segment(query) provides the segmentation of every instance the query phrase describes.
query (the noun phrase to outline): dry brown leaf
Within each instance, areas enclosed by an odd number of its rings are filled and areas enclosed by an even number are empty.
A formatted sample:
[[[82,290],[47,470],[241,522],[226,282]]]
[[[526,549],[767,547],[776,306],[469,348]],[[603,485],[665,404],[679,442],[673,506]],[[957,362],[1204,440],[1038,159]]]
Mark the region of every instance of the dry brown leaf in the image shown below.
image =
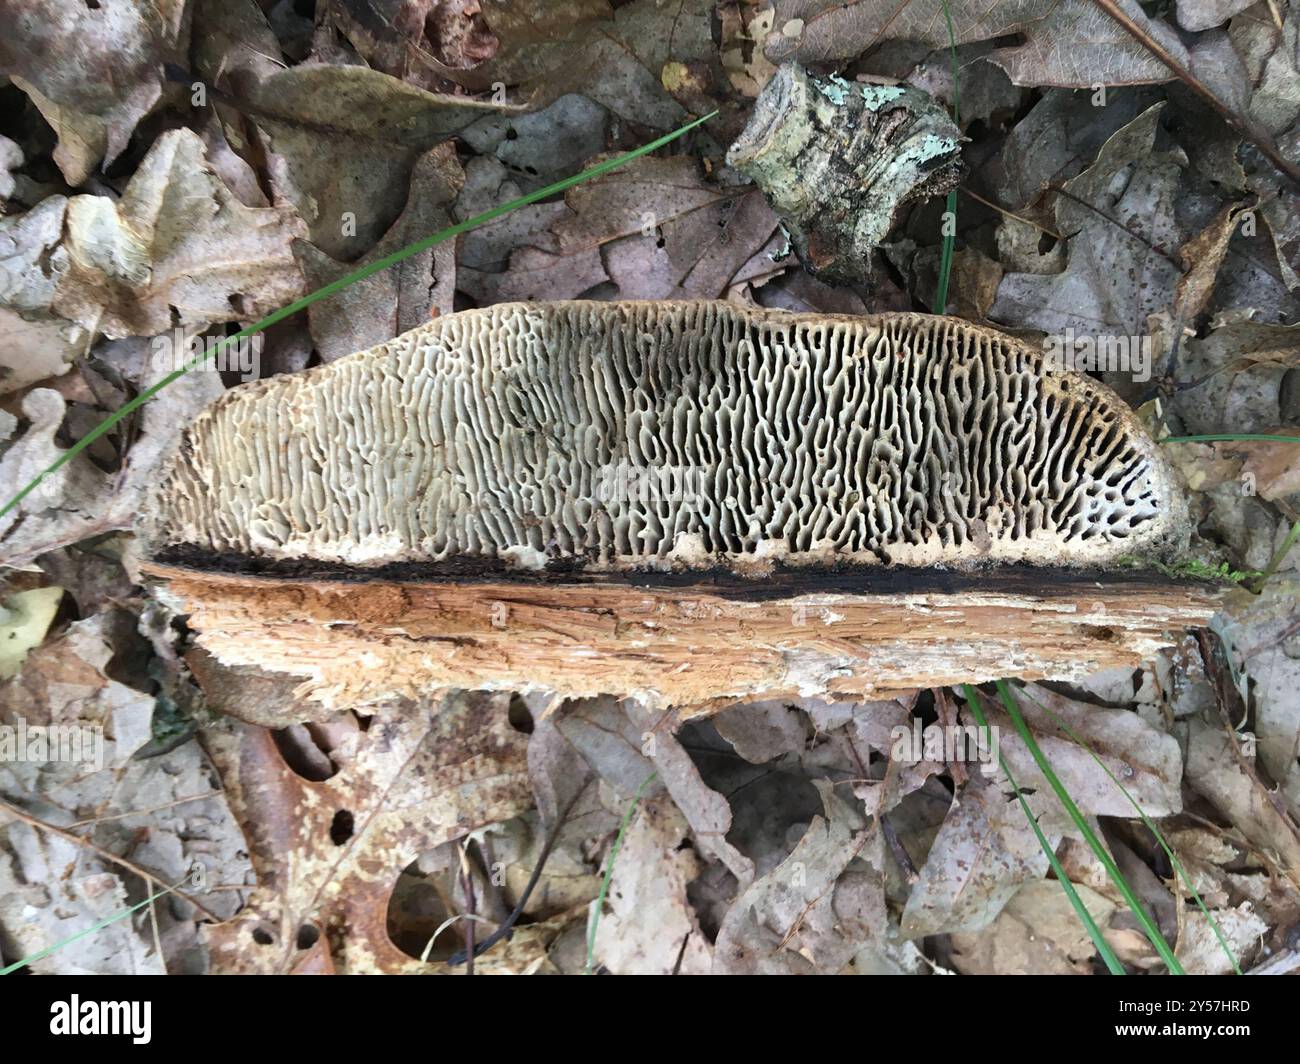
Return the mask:
[[[950,808],[907,901],[901,921],[902,933],[910,938],[955,931],[979,931],[991,924],[1023,883],[1042,878],[1050,865],[1018,801],[1008,793],[1010,787],[974,771]],[[1040,795],[1026,797],[1050,846],[1056,846],[1064,831],[1064,818],[1053,798]]]
[[[428,966],[401,952],[387,935],[387,905],[398,875],[421,853],[480,827],[515,816],[529,806],[525,738],[507,722],[508,696],[454,695],[441,705],[407,706],[389,716],[376,716],[356,738],[355,749],[333,752],[342,769],[324,782],[311,782],[295,774],[285,762],[270,731],[227,719],[205,729],[202,737],[221,773],[225,791],[247,838],[259,885],[237,917],[207,930],[214,972],[289,972],[319,935],[328,939],[335,969],[342,974],[428,971]]]
[[[500,44],[493,58],[462,70],[432,61],[435,71],[475,91],[489,91],[497,84],[512,88],[514,98],[530,94],[534,105],[548,104],[567,92],[581,92],[631,124],[666,131],[684,123],[690,112],[703,113],[714,108],[726,82],[712,37],[714,0],[632,0],[611,5],[607,0],[481,0],[483,22]]]
[[[1096,84],[1117,85],[1168,80],[1173,74],[1088,0],[1005,0],[991,7],[952,3],[953,40],[959,45],[1012,36],[1023,37],[1022,45],[996,50],[992,55],[1017,84],[1091,87]],[[947,49],[950,41],[942,0],[912,0],[907,4],[883,0],[777,0],[774,32],[767,42],[767,55],[778,62],[793,57],[806,64],[853,57],[886,40],[920,41],[936,49]],[[1164,43],[1183,54],[1182,46],[1169,28],[1149,21],[1132,0],[1124,5]]]
[[[753,764],[762,764],[786,754],[802,753],[807,741],[805,719],[796,707],[785,701],[765,701],[741,705],[725,709],[711,718],[711,722],[718,732],[736,751],[741,757]]]
[[[251,869],[241,851],[245,844],[207,763],[194,740],[146,757],[157,698],[108,675],[111,662],[123,660],[132,649],[135,618],[124,611],[107,611],[76,622],[32,652],[19,676],[0,686],[0,724],[11,727],[81,728],[80,760],[29,761],[22,757],[0,761],[0,795],[84,842],[16,821],[0,809],[0,931],[26,955],[53,945],[107,917],[140,898],[141,879],[94,850],[120,855],[155,877],[152,888],[189,879],[197,861],[204,865],[208,886],[242,885]],[[98,973],[161,972],[163,961],[152,947],[148,912],[65,947],[38,963],[35,970],[52,973]],[[177,898],[159,904],[154,913],[168,956],[191,953],[191,963],[202,968],[202,956],[195,943],[194,910]],[[239,902],[233,890],[204,892],[188,885],[183,889],[219,918],[234,914]],[[85,741],[97,728],[103,746]]]
[[[1153,151],[1162,104],[1155,105],[1110,137],[1101,148],[1093,165],[1063,185],[1067,194],[1056,198],[1055,230],[1069,236],[1067,268],[1057,274],[1009,273],[1003,277],[990,316],[1005,325],[1063,335],[1069,330],[1082,336],[1108,335],[1134,337],[1145,335],[1149,316],[1169,308],[1181,271],[1170,258],[1182,240],[1176,209],[1184,159],[1180,152]]]
[[[612,281],[611,299],[719,298],[733,285],[757,274],[750,262],[771,243],[778,221],[760,195],[752,188],[729,189],[702,180],[697,159],[680,155],[664,159],[642,157],[612,173],[573,188],[566,194],[565,211],[537,212],[532,233],[523,231],[524,218],[503,219],[468,238],[461,259],[459,286],[481,301],[576,298],[603,281]],[[503,186],[501,198],[511,192]]]
[[[1222,723],[1193,718],[1189,723],[1187,762],[1187,782],[1255,845],[1274,858],[1294,883],[1300,884],[1300,831],[1294,817],[1285,810],[1281,796],[1268,791],[1240,753],[1240,747],[1226,732]]]
[[[52,196],[27,212],[0,220],[0,395],[65,372],[71,360],[85,353],[91,341],[86,330],[52,313],[50,307],[58,282],[67,268],[67,252],[61,246],[68,201],[63,196]]]
[[[1215,443],[1216,450],[1229,455],[1245,455],[1240,472],[1251,477],[1254,490],[1261,498],[1271,501],[1300,493],[1300,444],[1282,441],[1260,441],[1236,440]],[[1265,434],[1278,435],[1300,439],[1300,426],[1284,426],[1267,427]]]
[[[436,89],[446,80],[437,72],[437,66],[458,70],[472,68],[496,55],[500,43],[483,20],[479,0],[331,0],[329,7],[332,21],[373,68],[426,89]]]
[[[1059,882],[1043,879],[1022,885],[992,924],[980,933],[960,933],[953,935],[954,965],[962,974],[1086,975],[1091,973],[1091,959],[1097,950]],[[1105,927],[1116,905],[1084,884],[1075,884],[1076,893],[1099,926]]]
[[[43,478],[36,489],[0,520],[0,564],[23,565],[40,555],[96,535],[132,527],[154,466],[176,441],[175,426],[184,424],[223,390],[218,373],[193,372],[177,380],[143,410],[140,431],[118,472],[105,474],[82,453],[53,473]],[[0,483],[20,487],[39,477],[65,451],[54,439],[64,420],[67,404],[61,395],[51,389],[34,389],[23,398],[22,412],[30,424],[24,435],[0,455]],[[145,380],[150,384],[161,378],[164,370],[155,368]],[[120,342],[147,346],[146,340]]]
[[[307,64],[278,72],[256,83],[240,100],[265,135],[271,181],[281,197],[295,206],[309,229],[311,243],[335,260],[352,261],[375,245],[399,216],[407,202],[411,170],[424,152],[485,115],[519,113],[519,108],[430,93],[366,67]]]
[[[232,195],[208,165],[202,140],[194,132],[181,128],[164,133],[152,146],[118,203],[102,196],[76,196],[68,201],[63,245],[68,266],[58,281],[51,306],[62,316],[113,338],[165,334],[175,326],[256,320],[302,294],[302,277],[290,251],[292,239],[306,235],[301,221],[289,207],[247,208]]]
[[[1211,296],[1231,238],[1235,233],[1240,215],[1248,208],[1244,205],[1230,204],[1222,209],[1209,226],[1184,244],[1178,251],[1188,271],[1178,280],[1175,288],[1174,317],[1177,322],[1190,323],[1204,310]]]
[[[1294,815],[1300,815],[1300,767],[1296,754],[1300,744],[1300,626],[1295,603],[1300,600],[1300,581],[1293,575],[1274,575],[1259,596],[1240,594],[1227,603],[1216,629],[1226,643],[1241,673],[1247,678],[1254,707],[1254,724],[1258,758],[1271,780],[1280,787]]]
[[[626,831],[610,882],[606,902],[607,910],[600,917],[595,940],[595,960],[614,974],[709,974],[714,950],[704,935],[687,895],[687,887],[699,874],[701,864],[689,844],[689,828],[682,814],[665,798],[642,803]]]
[[[455,283],[455,240],[445,242],[352,285],[327,300],[314,304],[308,311],[311,334],[322,360],[327,362],[380,344],[421,324],[437,314],[452,312]],[[310,290],[315,290],[434,233],[451,224],[447,211],[465,179],[451,144],[441,144],[432,148],[414,164],[406,209],[377,245],[356,263],[339,263],[305,241],[295,242],[294,249]]]
[[[1035,683],[1013,692],[1023,716],[1040,749],[1083,814],[1122,817],[1135,816],[1131,803],[1091,755],[1096,754],[1150,817],[1163,817],[1181,811],[1181,759],[1178,741],[1127,709],[1110,709],[1072,700]],[[1020,786],[1048,792],[1051,788],[998,702],[989,701],[983,706],[990,723],[999,727],[999,749]],[[1087,745],[1086,749],[1069,736],[1066,726]]]
[[[648,797],[665,788],[689,822],[700,850],[721,860],[744,886],[754,878],[754,864],[726,840],[732,825],[732,813],[725,798],[705,784],[697,767],[668,727],[676,723],[676,716],[659,714],[630,701],[618,702],[611,698],[597,698],[569,703],[558,723],[561,733],[580,751],[592,767],[628,799],[637,793],[653,771],[657,778],[644,792]]]
[[[775,13],[769,0],[722,0],[718,5],[718,14],[721,25],[720,59],[732,86],[743,95],[753,98],[758,95],[777,68],[763,53],[763,44],[773,28]]]

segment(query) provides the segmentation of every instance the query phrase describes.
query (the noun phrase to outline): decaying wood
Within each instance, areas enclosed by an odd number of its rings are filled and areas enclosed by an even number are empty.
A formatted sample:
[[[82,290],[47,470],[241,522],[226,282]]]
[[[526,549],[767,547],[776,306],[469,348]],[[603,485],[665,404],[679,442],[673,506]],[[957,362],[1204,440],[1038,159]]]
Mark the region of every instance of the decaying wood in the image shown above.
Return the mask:
[[[613,693],[693,717],[745,700],[780,698],[863,699],[899,690],[1016,676],[1028,679],[1074,679],[1106,667],[1135,666],[1175,640],[1180,630],[1208,623],[1221,592],[1200,582],[1157,582],[1138,576],[1114,578],[1001,570],[908,588],[895,572],[880,591],[795,587],[762,597],[730,585],[644,586],[610,582],[411,582],[292,580],[203,573],[150,564],[146,569],[166,601],[189,618],[201,646],[223,664],[255,667],[299,680],[298,695],[312,711],[349,709],[449,688],[516,690],[577,698]],[[310,714],[290,707],[285,722]]]
[[[905,205],[947,192],[958,184],[962,171],[959,130],[943,107],[922,90],[909,86],[885,86],[851,82],[834,75],[824,79],[810,75],[795,63],[787,63],[772,77],[757,100],[750,121],[728,153],[727,163],[754,179],[782,219],[792,247],[809,271],[833,283],[859,283],[870,279],[872,250],[885,241]]]
[[[1130,562],[1179,562],[1191,527],[1174,473],[1133,412],[1101,383],[1047,364],[1039,352],[1004,335],[944,317],[791,315],[718,303],[572,303],[502,305],[450,315],[348,359],[229,391],[188,429],[140,523],[159,595],[189,620],[201,647],[221,663],[295,678],[303,706],[340,710],[450,689],[524,690],[571,698],[613,694],[690,715],[755,698],[860,698],[897,690],[1007,677],[1070,679],[1112,665],[1135,665],[1213,615],[1216,594],[1206,585],[1165,580]],[[629,482],[668,470],[684,478],[632,491]]]

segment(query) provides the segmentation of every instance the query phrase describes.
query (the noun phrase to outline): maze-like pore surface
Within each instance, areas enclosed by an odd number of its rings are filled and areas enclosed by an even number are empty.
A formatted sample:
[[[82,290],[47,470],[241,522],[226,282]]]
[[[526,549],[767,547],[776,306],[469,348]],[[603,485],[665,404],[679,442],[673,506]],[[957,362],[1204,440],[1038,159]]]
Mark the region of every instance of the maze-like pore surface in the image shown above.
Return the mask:
[[[234,389],[200,416],[179,447],[144,520],[149,547],[360,565],[476,559],[536,569],[553,561],[607,569],[893,562],[920,565],[992,560],[1085,566],[1167,548],[1180,526],[1167,469],[1129,410],[1112,392],[1088,378],[1045,367],[1039,353],[1011,338],[950,319],[908,315],[861,318],[789,315],[716,303],[510,304],[443,317],[374,349],[319,368]]]

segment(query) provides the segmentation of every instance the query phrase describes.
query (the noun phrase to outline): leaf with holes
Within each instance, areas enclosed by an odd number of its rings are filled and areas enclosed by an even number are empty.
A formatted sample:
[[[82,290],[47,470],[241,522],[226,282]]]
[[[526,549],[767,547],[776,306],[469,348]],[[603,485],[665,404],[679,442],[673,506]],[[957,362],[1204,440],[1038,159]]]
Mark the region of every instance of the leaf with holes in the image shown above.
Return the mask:
[[[531,805],[526,759],[527,738],[509,725],[507,695],[453,695],[444,702],[403,707],[399,713],[377,717],[329,753],[339,772],[325,781],[306,780],[287,765],[270,730],[226,719],[204,730],[204,741],[219,768],[230,804],[245,831],[259,883],[238,917],[208,930],[214,973],[287,973],[303,965],[322,968],[318,940],[325,938],[334,972],[342,974],[427,972],[430,968],[396,948],[387,934],[388,900],[399,874],[423,852],[486,825],[518,815]]]

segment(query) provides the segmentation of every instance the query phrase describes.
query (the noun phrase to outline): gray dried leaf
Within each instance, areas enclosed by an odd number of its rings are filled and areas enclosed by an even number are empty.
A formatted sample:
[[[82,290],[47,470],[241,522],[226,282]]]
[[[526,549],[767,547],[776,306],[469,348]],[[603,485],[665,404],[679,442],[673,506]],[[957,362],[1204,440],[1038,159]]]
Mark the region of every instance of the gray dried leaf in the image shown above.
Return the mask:
[[[330,298],[312,305],[308,311],[311,334],[322,360],[327,362],[386,341],[442,313],[452,312],[455,283],[455,240],[447,241],[353,284]],[[361,259],[351,263],[339,263],[306,241],[296,241],[293,248],[310,290],[315,290],[449,226],[448,210],[465,178],[450,143],[431,147],[414,165],[406,208],[376,246]]]
[[[1250,958],[1255,955],[1261,941],[1271,927],[1249,900],[1237,906],[1217,909],[1212,912],[1216,927],[1211,925],[1207,916],[1199,911],[1188,911],[1177,955],[1188,975],[1231,975],[1233,969],[1219,936],[1226,940],[1228,948],[1239,963],[1245,960],[1244,968],[1249,966]]]
[[[881,873],[882,855],[879,830],[866,826],[862,815],[837,794],[828,781],[816,781],[826,815],[814,817],[792,853],[782,863],[744,890],[725,916],[714,949],[715,974],[791,974],[840,972],[863,948],[884,948],[888,924]]]
[[[787,754],[802,753],[807,740],[804,717],[795,706],[783,701],[767,701],[740,705],[725,709],[711,718],[711,722],[721,736],[729,742],[741,757],[753,764],[762,764]]]
[[[56,945],[85,932],[132,904],[122,879],[95,862],[83,864],[86,851],[67,839],[40,832],[22,822],[7,825],[7,844],[0,846],[0,924],[17,953],[5,961],[14,961]],[[142,911],[131,918],[118,920],[59,949],[30,966],[37,974],[117,975],[166,974],[163,959],[148,940],[148,911]]]
[[[1070,235],[1067,266],[1063,272],[1051,275],[1010,273],[1003,277],[990,317],[1008,326],[1038,329],[1051,334],[1145,336],[1148,316],[1172,306],[1175,286],[1182,272],[1172,253],[1184,241],[1175,217],[1183,159],[1180,154],[1153,152],[1160,105],[1151,108],[1106,141],[1092,167],[1064,184],[1067,194],[1056,199],[1056,232]]]
[[[15,188],[13,173],[23,165],[24,155],[20,146],[8,137],[0,135],[0,200],[6,200],[13,195]]]
[[[91,463],[84,452],[47,477],[9,513],[0,518],[0,564],[23,565],[44,553],[105,532],[132,527],[156,464],[176,442],[175,427],[186,424],[223,390],[218,373],[194,371],[176,380],[142,411],[140,432],[117,473],[105,473]],[[66,401],[51,389],[34,389],[23,398],[22,413],[31,424],[23,435],[0,454],[0,483],[20,487],[39,477],[65,450],[54,440],[66,413]],[[155,365],[143,382],[146,387],[162,377],[166,370]],[[118,343],[148,348],[149,341],[132,339]]]
[[[910,938],[955,931],[978,931],[989,926],[1023,883],[1042,878],[1050,865],[1021,807],[1002,782],[974,771],[956,798],[935,839],[906,904],[901,920],[902,933]],[[1052,796],[1040,794],[1026,797],[1050,846],[1056,846],[1065,830]]]
[[[518,113],[516,108],[426,92],[374,70],[352,66],[301,65],[269,76],[248,90],[246,103],[267,140],[271,180],[279,195],[295,206],[308,227],[311,243],[331,258],[350,262],[376,244],[406,206],[412,168],[429,149],[487,114]]]
[[[1092,969],[1090,961],[1097,951],[1060,883],[1049,880],[1036,880],[1022,885],[990,926],[977,933],[964,932],[953,935],[954,965],[962,974],[1088,975]],[[1086,885],[1075,884],[1076,892],[1099,927],[1105,928],[1117,905]]]
[[[53,156],[70,187],[82,184],[100,163],[109,164],[125,149],[136,126],[162,96],[162,64],[181,61],[189,42],[189,6],[185,0],[164,0],[146,5],[132,3],[70,4],[55,0],[34,0],[24,5],[23,17],[6,19],[6,31],[0,38],[0,66],[31,99],[60,138]]]
[[[529,775],[538,812],[544,825],[549,829],[563,821],[566,811],[572,808],[580,793],[589,786],[594,777],[591,767],[579,752],[563,735],[552,716],[544,716],[534,721],[534,730],[529,740],[527,756]]]
[[[1168,80],[1173,74],[1089,0],[1005,0],[991,7],[951,4],[954,41],[959,46],[1009,36],[1020,36],[1025,43],[993,52],[991,59],[1003,66],[1016,84],[1074,86],[1115,85]],[[915,0],[902,6],[893,0],[777,0],[774,31],[767,41],[766,54],[775,61],[795,58],[806,64],[854,57],[885,40],[919,41],[939,50],[949,47],[949,35],[942,0]],[[1169,27],[1149,19],[1134,0],[1122,0],[1124,11],[1178,55],[1186,53]]]
[[[1177,22],[1183,29],[1195,32],[1220,26],[1230,18],[1251,6],[1256,0],[1177,0]]]
[[[753,863],[726,840],[732,825],[732,814],[726,799],[704,782],[697,767],[668,727],[677,719],[628,701],[620,702],[604,697],[569,703],[559,721],[560,732],[580,751],[598,774],[628,798],[637,793],[653,771],[658,776],[643,793],[648,796],[666,789],[688,820],[701,851],[722,861],[743,885],[753,879]]]
[[[1110,709],[1075,701],[1034,683],[1012,693],[1027,725],[1052,768],[1081,811],[1090,815],[1129,817],[1135,815],[1132,805],[1091,754],[1095,753],[1150,817],[1164,817],[1181,811],[1182,762],[1177,740],[1126,709]],[[984,709],[990,723],[999,728],[999,750],[1021,787],[1049,792],[1050,786],[997,701],[985,701]],[[1070,739],[1066,726],[1088,747]]]
[[[1272,793],[1255,772],[1250,759],[1241,752],[1240,736],[1230,737],[1221,721],[1190,718],[1187,754],[1187,782],[1251,842],[1276,858],[1282,869],[1294,883],[1300,884],[1300,834],[1295,817],[1286,810],[1283,797]]]
[[[22,214],[0,219],[0,395],[65,372],[70,362],[86,352],[91,337],[84,329],[53,313],[50,309],[58,284],[68,269],[68,251],[61,245],[68,202],[64,196],[52,196]]]
[[[515,115],[492,115],[482,118],[461,132],[460,138],[481,155],[492,155],[510,170],[512,179],[527,191],[547,185],[581,170],[586,160],[605,151],[612,121],[605,108],[583,95],[568,93],[540,111]]]
[[[498,82],[513,88],[517,96],[531,94],[534,103],[546,104],[567,93],[579,91],[628,123],[660,130],[673,129],[687,118],[683,106],[664,88],[673,65],[704,65],[722,81],[711,33],[714,0],[640,0],[614,5],[604,0],[484,0],[482,8],[485,25],[500,44],[492,58],[463,69],[434,64],[441,75],[472,89],[485,92]]]
[[[563,207],[552,204],[523,209],[469,236],[462,248],[458,284],[481,302],[574,298],[609,280],[612,286],[597,293],[613,299],[717,298],[744,277],[746,265],[769,243],[777,226],[776,218],[755,190],[729,189],[702,180],[696,158],[679,156],[664,159],[643,157],[609,174],[568,190]],[[469,181],[490,189],[490,169],[500,181],[505,170],[485,167],[481,160],[469,169]],[[492,203],[517,194],[517,185],[501,184]],[[456,209],[461,217],[471,212],[467,202]]]
[[[1250,687],[1255,710],[1254,723],[1258,759],[1272,781],[1280,787],[1287,800],[1293,817],[1300,816],[1300,765],[1295,754],[1300,745],[1300,670],[1300,636],[1296,632],[1296,604],[1300,599],[1300,581],[1293,577],[1273,576],[1260,596],[1247,602],[1232,601],[1227,604],[1216,627]]]
[[[661,975],[675,974],[709,974],[714,950],[702,931],[687,895],[687,888],[700,872],[700,861],[689,845],[689,827],[681,813],[666,799],[644,802],[626,830],[609,885],[606,904],[597,928],[594,954],[597,962],[614,974]]]

